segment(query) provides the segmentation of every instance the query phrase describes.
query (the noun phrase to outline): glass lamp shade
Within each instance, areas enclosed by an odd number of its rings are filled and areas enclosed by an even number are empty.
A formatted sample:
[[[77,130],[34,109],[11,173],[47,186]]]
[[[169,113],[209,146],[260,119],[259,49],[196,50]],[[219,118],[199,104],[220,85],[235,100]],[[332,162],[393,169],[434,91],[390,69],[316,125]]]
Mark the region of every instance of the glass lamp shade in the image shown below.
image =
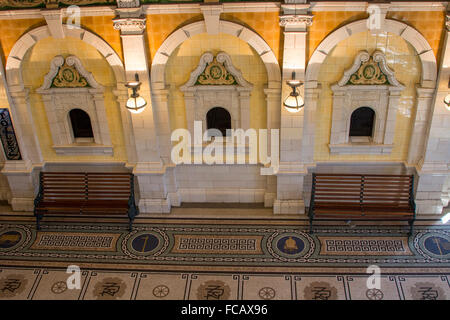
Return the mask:
[[[444,102],[446,106],[447,109],[450,110],[450,92],[449,95],[448,93],[444,99]]]
[[[143,97],[138,96],[136,97],[130,97],[127,102],[126,105],[127,109],[131,112],[136,114],[140,113],[144,110],[147,103]]]
[[[302,109],[304,105],[304,101],[302,97],[297,93],[291,93],[285,100],[283,104],[286,110],[292,113],[294,113],[298,112]]]

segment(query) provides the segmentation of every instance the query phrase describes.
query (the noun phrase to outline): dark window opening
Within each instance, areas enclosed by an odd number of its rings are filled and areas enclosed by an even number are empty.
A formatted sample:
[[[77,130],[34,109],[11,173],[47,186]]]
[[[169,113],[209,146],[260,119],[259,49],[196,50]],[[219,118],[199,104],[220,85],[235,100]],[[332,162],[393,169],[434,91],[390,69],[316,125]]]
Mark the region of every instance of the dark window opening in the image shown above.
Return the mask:
[[[226,109],[219,107],[215,107],[208,111],[208,112],[206,116],[207,124],[207,129],[217,129],[222,133],[222,137],[227,135],[226,129],[231,129],[231,118],[230,114]]]
[[[84,111],[80,109],[74,109],[69,112],[69,115],[71,122],[74,138],[93,138],[93,132],[90,119],[88,114]]]
[[[371,137],[373,133],[373,127],[374,123],[375,113],[371,108],[367,107],[360,107],[353,112],[351,116],[350,129],[349,136],[362,136]]]

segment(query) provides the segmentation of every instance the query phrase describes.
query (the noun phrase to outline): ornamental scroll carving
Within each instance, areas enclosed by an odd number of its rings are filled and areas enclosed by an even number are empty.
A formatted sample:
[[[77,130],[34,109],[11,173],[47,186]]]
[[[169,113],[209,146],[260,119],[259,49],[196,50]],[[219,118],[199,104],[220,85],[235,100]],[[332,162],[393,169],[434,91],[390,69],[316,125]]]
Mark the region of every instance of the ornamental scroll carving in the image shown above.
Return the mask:
[[[229,73],[222,63],[218,62],[216,57],[214,57],[212,62],[208,64],[203,72],[199,76],[197,79],[196,85],[233,85],[237,84],[236,80],[233,75]]]
[[[366,51],[360,51],[356,58],[352,67],[344,72],[344,76],[339,82],[339,86],[350,85],[388,85],[399,86],[401,85],[396,79],[394,75],[394,71],[387,66],[386,57],[381,51],[376,51],[371,55]]]
[[[231,58],[226,52],[219,52],[216,56],[211,52],[205,52],[200,58],[199,63],[195,70],[191,72],[189,80],[179,88],[184,93],[188,130],[194,134],[193,121],[202,121],[204,127],[207,127],[206,116],[209,110],[218,106],[227,110],[230,114],[232,123],[231,124],[232,128],[242,128],[246,131],[250,126],[250,98],[253,85],[244,79],[242,72],[233,65]]]
[[[231,58],[226,52],[220,52],[215,56],[210,52],[206,52],[201,56],[199,64],[195,70],[191,73],[190,78],[186,84],[180,88],[183,90],[189,87],[204,85],[235,85],[250,88],[253,86],[245,80],[240,70],[236,69],[232,63]]]
[[[50,71],[44,78],[44,83],[40,89],[61,88],[100,88],[101,86],[97,83],[92,74],[85,69],[79,59],[75,56],[69,56],[65,58],[59,55],[53,58],[50,65]]]
[[[78,71],[75,67],[67,64],[66,60],[63,65],[59,68],[58,72],[52,81],[51,87],[62,88],[90,87],[87,81]]]

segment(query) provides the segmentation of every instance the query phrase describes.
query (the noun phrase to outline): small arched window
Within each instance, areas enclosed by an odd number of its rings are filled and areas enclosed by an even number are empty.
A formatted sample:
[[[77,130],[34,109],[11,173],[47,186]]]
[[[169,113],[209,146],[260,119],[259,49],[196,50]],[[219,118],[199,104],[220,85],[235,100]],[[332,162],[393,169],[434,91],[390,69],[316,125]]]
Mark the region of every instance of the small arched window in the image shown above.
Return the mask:
[[[73,136],[75,140],[82,138],[79,140],[88,140],[88,139],[92,140],[94,137],[91,123],[89,115],[84,111],[80,109],[72,109],[69,113],[71,123],[73,132]]]
[[[360,107],[353,112],[351,116],[350,124],[349,137],[372,137],[375,117],[375,112],[371,108],[367,107]]]
[[[227,129],[231,129],[231,118],[230,114],[226,109],[219,107],[214,107],[208,111],[206,117],[207,125],[207,129],[217,129],[222,132],[222,136],[226,136],[227,134]]]

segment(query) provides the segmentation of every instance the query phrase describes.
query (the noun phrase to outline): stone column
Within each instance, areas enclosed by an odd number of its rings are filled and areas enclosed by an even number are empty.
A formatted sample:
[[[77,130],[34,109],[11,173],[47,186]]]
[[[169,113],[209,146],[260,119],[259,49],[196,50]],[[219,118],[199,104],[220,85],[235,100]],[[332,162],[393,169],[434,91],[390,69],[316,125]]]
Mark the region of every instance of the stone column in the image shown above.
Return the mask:
[[[281,89],[265,89],[264,91],[266,96],[267,108],[267,123],[268,137],[267,141],[268,145],[268,153],[271,154],[271,140],[270,136],[271,130],[279,130],[280,126],[280,111]],[[274,175],[268,175],[266,182],[266,188],[264,198],[264,207],[274,207],[274,202],[277,197],[277,177]]]
[[[449,128],[450,118],[450,111],[443,102],[445,97],[450,91],[449,85],[450,71],[450,43],[449,39],[450,31],[450,16],[447,14],[447,28],[442,52],[440,69],[436,85],[437,89],[433,90],[435,94],[435,100],[433,101],[430,95],[431,91],[422,88],[418,89],[418,105],[408,160],[412,162],[418,161],[417,167],[418,179],[416,197],[417,212],[419,215],[434,214],[441,214],[444,206],[448,204],[448,182],[450,175],[449,161],[450,157],[450,132]],[[431,110],[427,107],[431,104]]]
[[[419,88],[416,89],[417,93],[416,101],[417,100],[415,115],[411,115],[414,119],[409,148],[407,163],[410,165],[417,165],[423,157],[425,151],[426,143],[427,128],[430,121],[429,114],[432,107],[433,99],[435,93],[435,89],[417,87]],[[443,100],[442,97],[441,104]]]
[[[42,168],[42,156],[33,120],[29,102],[29,90],[25,89],[21,86],[10,86],[8,90],[10,95],[10,112],[21,154],[23,160],[6,160],[2,172],[7,178],[11,191],[11,196],[10,203],[14,211],[33,211],[34,207],[34,201],[39,185],[37,178],[38,171]]]
[[[119,8],[115,10],[119,17],[113,20],[114,28],[120,30],[124,55],[124,62],[127,81],[134,80],[136,72],[141,82],[139,93],[147,102],[145,110],[139,114],[129,113],[125,115],[122,111],[124,125],[124,129],[132,130],[134,141],[136,152],[133,152],[132,148],[128,148],[134,162],[130,164],[136,177],[139,200],[138,204],[141,213],[151,213],[170,212],[170,204],[167,199],[167,193],[164,180],[165,165],[161,155],[161,147],[169,144],[160,142],[167,137],[168,125],[168,113],[153,101],[151,93],[148,63],[148,54],[144,34],[146,20],[142,13],[142,7],[137,8]]]
[[[306,13],[310,5],[290,4],[286,4],[281,6],[284,14],[280,18],[280,24],[284,29],[284,39],[282,84],[280,133],[280,167],[277,176],[277,192],[276,199],[274,203],[274,214],[304,214],[304,201],[303,192],[304,176],[307,174],[302,157],[302,147],[304,135],[303,129],[304,125],[304,109],[309,107],[306,103],[305,108],[297,113],[289,113],[282,105],[284,99],[289,95],[290,87],[286,84],[286,80],[291,80],[295,71],[295,79],[304,81],[306,65],[306,47],[307,27],[312,24],[312,16]],[[299,91],[303,97],[303,90],[302,86]]]

